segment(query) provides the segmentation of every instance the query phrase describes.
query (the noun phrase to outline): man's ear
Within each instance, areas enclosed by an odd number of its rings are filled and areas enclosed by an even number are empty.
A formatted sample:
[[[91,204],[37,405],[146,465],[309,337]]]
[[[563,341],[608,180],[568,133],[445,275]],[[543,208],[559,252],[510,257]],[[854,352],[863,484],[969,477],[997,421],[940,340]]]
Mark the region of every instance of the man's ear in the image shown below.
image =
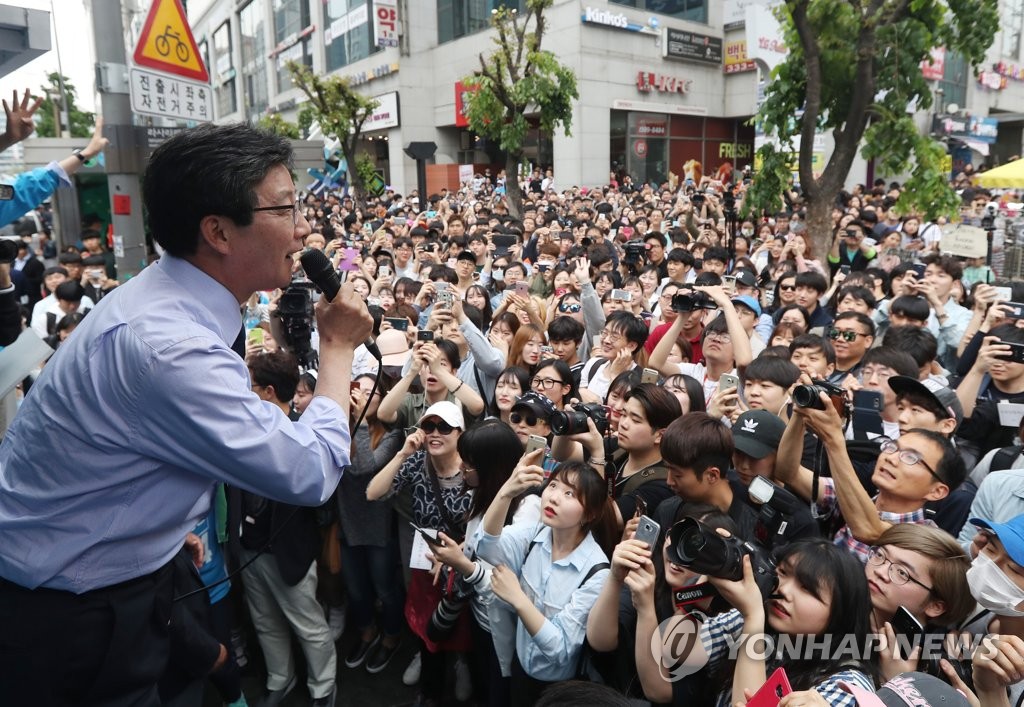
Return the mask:
[[[231,220],[226,217],[218,215],[207,215],[202,218],[199,225],[200,233],[200,241],[205,244],[218,254],[225,255],[230,251],[230,234],[235,225]]]
[[[936,482],[929,491],[923,498],[924,501],[937,501],[947,497],[950,492],[950,488],[947,484],[940,482]]]

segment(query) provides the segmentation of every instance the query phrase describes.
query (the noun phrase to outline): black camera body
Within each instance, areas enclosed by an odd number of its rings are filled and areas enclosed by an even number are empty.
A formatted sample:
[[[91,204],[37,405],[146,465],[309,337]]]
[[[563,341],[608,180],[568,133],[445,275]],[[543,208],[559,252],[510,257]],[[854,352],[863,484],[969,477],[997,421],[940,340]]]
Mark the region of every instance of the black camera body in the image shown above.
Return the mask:
[[[311,345],[311,337],[314,326],[314,307],[312,299],[313,283],[307,280],[294,279],[279,300],[275,315],[281,319],[286,346],[298,358],[300,365],[307,369],[317,367],[317,356]]]
[[[629,266],[636,266],[641,262],[645,255],[646,249],[644,243],[639,241],[629,241],[624,246],[624,252],[623,263]]]
[[[820,398],[820,393],[826,393],[841,416],[847,415],[848,407],[845,391],[842,387],[823,380],[813,380],[811,385],[799,385],[794,387],[792,397],[794,404],[799,407],[822,410],[826,409]]]
[[[609,428],[608,412],[606,407],[598,403],[589,403],[575,406],[575,411],[558,411],[551,415],[550,422],[551,429],[555,435],[572,435],[588,431],[587,418],[593,420],[598,432],[603,436]]]
[[[677,294],[672,297],[671,308],[674,312],[681,313],[688,313],[698,309],[713,310],[719,307],[706,293],[694,291],[690,293]]]
[[[767,550],[755,544],[744,541],[734,536],[724,537],[695,518],[687,517],[669,529],[668,559],[673,563],[685,567],[699,574],[734,581],[743,580],[743,558],[749,554],[755,581],[764,598],[769,597],[777,588],[776,564]]]

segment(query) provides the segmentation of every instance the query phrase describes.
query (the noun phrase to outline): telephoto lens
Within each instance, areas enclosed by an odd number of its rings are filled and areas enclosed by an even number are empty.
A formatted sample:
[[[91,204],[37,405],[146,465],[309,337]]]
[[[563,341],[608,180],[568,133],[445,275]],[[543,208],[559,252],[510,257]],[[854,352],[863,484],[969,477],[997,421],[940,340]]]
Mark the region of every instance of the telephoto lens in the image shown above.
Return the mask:
[[[695,518],[687,517],[672,526],[669,531],[668,559],[673,563],[687,568],[698,574],[733,581],[740,581],[743,577],[743,556],[750,555],[754,579],[764,597],[768,597],[775,591],[777,580],[774,561],[768,552],[762,547],[742,540],[734,536],[725,537]]]

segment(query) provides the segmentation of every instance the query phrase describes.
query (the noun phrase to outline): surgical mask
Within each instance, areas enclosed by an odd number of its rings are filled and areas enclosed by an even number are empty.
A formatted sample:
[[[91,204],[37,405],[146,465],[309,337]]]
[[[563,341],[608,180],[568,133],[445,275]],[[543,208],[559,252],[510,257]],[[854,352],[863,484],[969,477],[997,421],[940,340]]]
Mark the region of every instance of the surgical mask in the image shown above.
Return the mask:
[[[1024,617],[1024,612],[1016,609],[1024,600],[1024,591],[1008,578],[998,565],[985,554],[981,553],[973,561],[966,574],[971,594],[980,606],[1000,616]]]
[[[742,228],[741,230],[741,234],[747,237],[749,237],[753,235],[755,231],[751,228]]]

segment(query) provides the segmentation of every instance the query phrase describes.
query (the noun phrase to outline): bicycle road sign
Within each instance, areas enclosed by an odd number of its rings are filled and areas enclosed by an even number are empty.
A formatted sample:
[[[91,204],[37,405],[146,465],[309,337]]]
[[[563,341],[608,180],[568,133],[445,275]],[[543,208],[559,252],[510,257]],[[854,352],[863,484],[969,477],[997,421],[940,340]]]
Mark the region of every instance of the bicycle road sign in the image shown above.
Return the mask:
[[[144,26],[134,53],[134,64],[204,83],[209,83],[209,75],[198,50],[180,0],[153,0]]]

